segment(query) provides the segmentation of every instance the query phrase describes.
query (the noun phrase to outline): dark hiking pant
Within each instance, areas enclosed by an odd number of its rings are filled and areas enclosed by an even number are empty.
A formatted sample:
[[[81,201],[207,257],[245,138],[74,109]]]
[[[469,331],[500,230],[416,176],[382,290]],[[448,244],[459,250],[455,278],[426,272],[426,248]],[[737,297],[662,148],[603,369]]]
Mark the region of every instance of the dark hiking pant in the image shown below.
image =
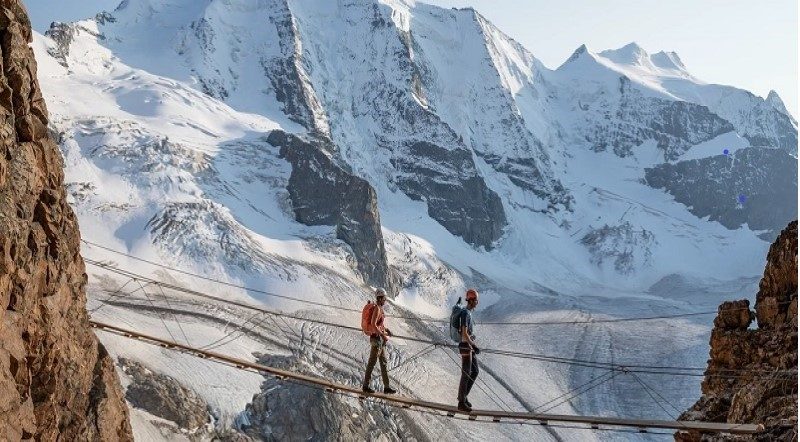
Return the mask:
[[[477,377],[479,372],[477,360],[474,353],[468,343],[459,343],[459,350],[462,360],[462,369],[460,383],[459,385],[458,398],[459,403],[463,403],[467,398]]]
[[[389,378],[387,370],[387,362],[385,354],[385,344],[383,340],[380,336],[374,335],[370,337],[370,343],[371,347],[370,356],[367,365],[363,387],[369,386],[373,369],[377,359],[380,363],[380,369],[384,388],[389,387]]]

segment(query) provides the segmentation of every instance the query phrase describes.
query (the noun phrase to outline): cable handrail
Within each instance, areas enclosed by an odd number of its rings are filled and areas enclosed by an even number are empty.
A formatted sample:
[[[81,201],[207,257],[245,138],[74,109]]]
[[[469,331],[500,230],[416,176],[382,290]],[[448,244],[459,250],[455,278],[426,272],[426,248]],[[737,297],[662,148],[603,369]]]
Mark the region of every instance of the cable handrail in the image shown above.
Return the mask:
[[[707,371],[703,367],[678,367],[615,363],[600,361],[595,361],[505,350],[488,348],[480,349],[482,353],[561,364],[573,365],[606,370],[625,369],[639,373],[681,376],[733,378],[747,378],[746,376],[729,374],[716,374],[720,373],[761,373],[775,375],[791,375],[796,376],[796,371],[766,370],[760,371],[744,369],[726,369],[716,370],[711,374],[691,373],[687,371]],[[126,277],[137,279],[166,288],[178,291],[197,297],[235,306],[270,315],[289,318],[300,321],[349,330],[362,333],[361,328],[339,324],[334,322],[304,317],[285,312],[275,311],[241,302],[223,298],[180,286],[160,281],[87,259],[88,264],[97,266]],[[434,344],[444,347],[456,348],[455,344],[402,335],[393,335],[391,339],[396,339],[425,344]]]
[[[357,313],[361,313],[361,310],[338,305],[315,301],[297,297],[279,294],[265,290],[254,288],[217,279],[173,267],[117,250],[81,238],[84,243],[97,248],[158,267],[207,281],[263,295],[312,305]],[[476,324],[485,325],[517,325],[534,326],[557,325],[584,325],[657,320],[718,314],[718,310],[704,311],[642,317],[596,319],[573,321],[477,321]],[[390,315],[386,316],[390,318],[401,319],[422,322],[448,324],[449,320],[443,319]],[[725,311],[743,310],[748,308],[741,308],[729,309]],[[88,258],[83,258],[88,261],[101,262]]]

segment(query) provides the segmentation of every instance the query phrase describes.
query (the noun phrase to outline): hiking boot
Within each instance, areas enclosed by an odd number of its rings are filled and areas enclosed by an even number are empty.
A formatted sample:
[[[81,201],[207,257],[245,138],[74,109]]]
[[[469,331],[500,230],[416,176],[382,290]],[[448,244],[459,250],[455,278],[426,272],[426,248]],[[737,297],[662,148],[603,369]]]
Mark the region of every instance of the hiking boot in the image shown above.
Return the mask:
[[[386,394],[396,394],[394,393],[398,392],[390,387],[385,387],[383,391],[385,395]]]
[[[367,394],[373,394],[376,392],[368,386],[363,386],[362,389],[363,392]]]
[[[472,407],[465,402],[459,402],[457,408],[461,411],[470,412],[472,411]]]

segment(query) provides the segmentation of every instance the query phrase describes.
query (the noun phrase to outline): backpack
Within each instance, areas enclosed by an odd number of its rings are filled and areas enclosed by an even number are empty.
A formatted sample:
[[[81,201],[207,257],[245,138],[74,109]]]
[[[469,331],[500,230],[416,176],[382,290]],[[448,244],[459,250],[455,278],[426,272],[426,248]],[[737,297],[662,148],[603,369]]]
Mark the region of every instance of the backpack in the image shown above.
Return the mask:
[[[374,310],[378,305],[369,301],[362,309],[361,328],[364,334],[370,336],[376,333],[371,323],[372,315]]]
[[[461,297],[459,297],[457,303],[453,307],[451,312],[450,321],[450,325],[449,330],[451,339],[457,343],[461,343],[461,335],[458,324],[460,316],[465,309],[461,304]]]

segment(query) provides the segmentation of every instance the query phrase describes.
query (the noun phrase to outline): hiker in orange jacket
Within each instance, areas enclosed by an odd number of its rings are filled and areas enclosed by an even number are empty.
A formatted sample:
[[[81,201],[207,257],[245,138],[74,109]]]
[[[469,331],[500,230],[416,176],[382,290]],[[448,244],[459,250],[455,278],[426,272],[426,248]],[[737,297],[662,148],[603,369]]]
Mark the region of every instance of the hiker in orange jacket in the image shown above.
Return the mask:
[[[370,394],[376,392],[369,386],[371,377],[376,361],[379,361],[385,394],[393,394],[397,392],[389,386],[389,378],[387,368],[387,362],[385,354],[385,346],[389,336],[391,336],[391,331],[383,325],[385,317],[383,307],[386,301],[386,291],[379,287],[376,291],[376,301],[373,307],[369,323],[370,341],[371,350],[367,366],[362,390],[366,393]]]

